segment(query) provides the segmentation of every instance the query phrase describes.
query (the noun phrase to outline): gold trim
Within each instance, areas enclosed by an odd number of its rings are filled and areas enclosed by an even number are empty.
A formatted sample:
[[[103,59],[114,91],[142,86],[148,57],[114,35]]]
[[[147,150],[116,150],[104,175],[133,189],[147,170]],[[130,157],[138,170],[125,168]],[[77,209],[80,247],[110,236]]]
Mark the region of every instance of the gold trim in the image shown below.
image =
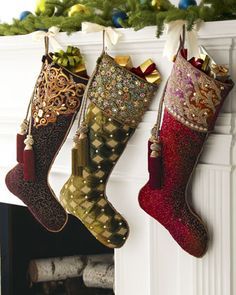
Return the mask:
[[[46,59],[44,63],[43,67],[38,79],[32,103],[32,115],[34,119],[34,125],[36,128],[40,126],[45,126],[49,123],[53,123],[56,122],[58,116],[63,114],[66,115],[73,114],[76,112],[80,105],[86,85],[81,83],[76,83],[71,75],[67,76],[60,67],[58,68],[50,63]]]

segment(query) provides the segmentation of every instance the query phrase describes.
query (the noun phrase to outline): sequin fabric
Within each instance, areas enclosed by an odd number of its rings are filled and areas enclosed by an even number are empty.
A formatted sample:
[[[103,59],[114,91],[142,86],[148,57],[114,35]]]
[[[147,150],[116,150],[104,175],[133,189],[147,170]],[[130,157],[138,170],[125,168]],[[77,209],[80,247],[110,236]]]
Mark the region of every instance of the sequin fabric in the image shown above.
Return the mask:
[[[208,241],[207,229],[201,219],[188,204],[187,186],[191,175],[196,165],[204,143],[207,137],[206,133],[186,123],[181,118],[192,120],[193,124],[209,129],[213,128],[218,113],[227,95],[232,88],[233,84],[231,81],[224,85],[224,89],[220,90],[221,84],[208,77],[208,84],[213,86],[214,91],[199,90],[201,84],[206,78],[204,73],[200,73],[198,80],[191,81],[192,67],[189,63],[184,62],[181,57],[181,63],[186,67],[181,71],[177,68],[180,62],[178,58],[176,63],[169,79],[170,83],[165,94],[165,100],[166,106],[160,133],[160,139],[162,146],[162,186],[158,189],[151,189],[149,182],[140,190],[139,197],[139,203],[142,209],[158,221],[169,231],[172,236],[181,247],[190,254],[196,257],[200,257],[204,255],[207,249]],[[197,110],[201,113],[193,113],[197,102],[192,92],[194,88],[205,94],[199,97],[198,106],[202,105],[203,110],[207,106],[210,115],[203,119],[201,109]],[[217,94],[217,99],[212,97]],[[151,167],[150,172],[156,167]],[[181,82],[177,76],[181,76]],[[178,85],[173,81],[179,81]],[[191,115],[196,114],[195,118]],[[191,73],[189,77],[187,73]],[[218,89],[215,85],[219,85]],[[215,105],[211,102],[215,101]],[[174,114],[171,110],[174,110]]]
[[[22,163],[17,164],[6,176],[6,184],[10,192],[15,195],[27,205],[29,210],[40,223],[48,230],[54,232],[60,231],[63,228],[67,221],[67,214],[59,202],[48,182],[48,174],[52,164],[66,137],[74,120],[76,114],[79,109],[81,101],[81,97],[80,95],[75,98],[79,101],[76,103],[77,107],[74,111],[67,114],[57,114],[55,121],[39,126],[35,126],[32,122],[32,134],[34,141],[33,147],[35,159],[35,166],[36,180],[33,182],[24,180],[23,172],[24,168]],[[70,79],[73,79],[74,83],[83,84],[83,90],[88,82],[88,79],[72,75],[68,76],[68,72],[64,69],[60,68],[60,71]],[[50,71],[57,71],[60,67],[52,64],[51,63],[51,58],[48,56],[42,60],[48,65],[51,64],[50,67]],[[70,90],[69,92],[64,92],[65,95],[64,100],[67,105],[67,99],[70,94]],[[41,96],[42,104],[48,100],[47,96]],[[48,86],[46,80],[44,84],[45,90]],[[38,83],[41,83],[40,77]]]
[[[172,73],[168,81],[164,103],[169,112],[179,121],[191,129],[203,132],[208,132],[212,127],[212,123],[213,119],[216,115],[217,111],[225,97],[223,94],[225,90],[230,86],[213,79],[193,66],[186,60],[182,56],[180,52],[172,69]]]
[[[126,69],[126,68],[119,66],[108,54],[103,54],[99,60],[97,65],[96,74],[93,79],[90,87],[88,91],[88,98],[109,116],[120,122],[133,128],[137,126],[141,119],[144,113],[147,109],[154,94],[157,90],[157,85],[149,83]]]

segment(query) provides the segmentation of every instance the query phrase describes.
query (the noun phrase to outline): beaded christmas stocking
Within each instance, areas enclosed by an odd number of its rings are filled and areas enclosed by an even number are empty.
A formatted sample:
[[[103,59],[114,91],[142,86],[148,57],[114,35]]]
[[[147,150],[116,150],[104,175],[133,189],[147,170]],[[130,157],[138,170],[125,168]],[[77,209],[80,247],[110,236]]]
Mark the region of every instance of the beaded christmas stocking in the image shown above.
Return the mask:
[[[124,243],[129,233],[128,224],[124,219],[113,207],[107,199],[105,191],[107,182],[113,168],[125,148],[128,141],[142,117],[157,89],[157,86],[146,81],[120,66],[107,54],[103,54],[98,60],[97,67],[89,83],[87,95],[91,102],[89,105],[85,119],[82,125],[74,139],[74,147],[72,151],[72,174],[61,190],[61,203],[67,211],[79,218],[92,234],[102,243],[108,247],[112,248],[121,247]],[[89,152],[85,156],[83,144],[87,141]]]
[[[157,126],[154,127],[151,138],[149,142],[149,169],[150,177],[148,182],[141,190],[139,194],[139,201],[141,208],[158,221],[166,228],[181,247],[190,254],[197,257],[203,256],[207,250],[208,236],[206,228],[200,218],[188,204],[186,192],[189,181],[209,132],[213,130],[216,119],[226,97],[233,86],[232,81],[225,83],[215,80],[193,66],[179,53],[177,57],[164,94],[164,100],[165,110],[160,133],[156,131]]]
[[[63,143],[69,131],[81,104],[82,98],[88,79],[74,74],[66,69],[53,63],[51,54],[43,56],[43,63],[41,72],[38,78],[32,98],[29,128],[26,120],[21,133],[17,135],[18,147],[17,159],[19,163],[6,175],[6,184],[9,190],[26,204],[33,215],[47,230],[54,232],[60,231],[66,223],[67,219],[67,214],[57,199],[47,180],[49,172],[53,162]],[[28,129],[31,129],[27,137],[25,150],[23,141]],[[34,161],[34,167],[31,166]]]

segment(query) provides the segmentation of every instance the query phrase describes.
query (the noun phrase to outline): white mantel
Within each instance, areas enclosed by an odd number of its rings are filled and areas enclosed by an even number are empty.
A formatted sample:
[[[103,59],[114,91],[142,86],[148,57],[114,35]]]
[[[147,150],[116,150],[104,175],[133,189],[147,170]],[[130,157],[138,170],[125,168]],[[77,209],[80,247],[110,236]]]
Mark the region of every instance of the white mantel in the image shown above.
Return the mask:
[[[224,108],[217,121],[214,134],[209,137],[199,164],[193,177],[192,191],[193,199],[196,208],[207,223],[212,240],[208,252],[204,258],[196,259],[183,252],[173,240],[165,229],[147,215],[139,208],[137,198],[138,192],[147,179],[146,145],[150,130],[154,122],[158,103],[161,93],[160,89],[157,96],[129,144],[113,172],[107,190],[109,198],[117,209],[125,216],[130,225],[131,233],[124,247],[115,251],[116,285],[116,295],[232,295],[236,294],[236,158],[235,130],[236,122],[235,118],[236,108],[236,86],[225,104]],[[28,36],[0,37],[0,79],[1,83],[0,114],[0,202],[23,205],[18,199],[9,193],[4,184],[4,175],[15,163],[15,134],[22,119],[36,78],[39,72],[41,55],[43,54],[43,44],[33,42],[32,37]],[[155,38],[155,27],[148,27],[135,33],[132,29],[121,29],[123,36],[121,41],[115,49],[109,52],[111,55],[122,54],[131,54],[134,65],[138,65],[146,59],[151,58],[156,62],[165,81],[171,69],[171,63],[161,56],[165,40],[165,35],[159,39]],[[204,45],[219,63],[230,64],[232,77],[236,82],[236,21],[207,23],[202,26],[199,32],[200,43]],[[91,73],[101,49],[101,33],[95,33],[84,35],[80,32],[68,36],[64,33],[59,34],[58,41],[63,45],[78,45],[85,57],[89,73]],[[50,176],[50,182],[57,195],[70,172],[70,151],[74,127],[53,166]]]

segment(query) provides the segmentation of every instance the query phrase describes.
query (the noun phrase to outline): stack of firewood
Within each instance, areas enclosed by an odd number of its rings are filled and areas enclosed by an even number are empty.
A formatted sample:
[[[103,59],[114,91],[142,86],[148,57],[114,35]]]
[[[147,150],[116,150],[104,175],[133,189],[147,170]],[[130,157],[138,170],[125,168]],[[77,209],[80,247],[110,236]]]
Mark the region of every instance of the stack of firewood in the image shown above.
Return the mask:
[[[40,291],[35,292],[35,295],[113,295],[114,279],[114,266],[113,255],[107,254],[102,255],[76,256],[41,259],[30,260],[28,272],[32,288],[36,288]]]

